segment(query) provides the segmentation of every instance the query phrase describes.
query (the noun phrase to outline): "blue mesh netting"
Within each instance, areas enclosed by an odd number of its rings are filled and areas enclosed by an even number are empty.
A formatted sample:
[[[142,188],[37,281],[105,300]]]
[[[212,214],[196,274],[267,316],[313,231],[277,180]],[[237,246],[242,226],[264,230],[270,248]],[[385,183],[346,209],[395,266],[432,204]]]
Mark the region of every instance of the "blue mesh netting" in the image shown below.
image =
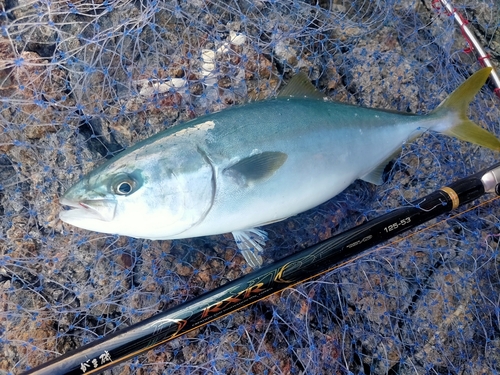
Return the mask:
[[[52,1],[0,0],[0,317],[0,374],[17,373],[183,301],[248,272],[229,235],[172,241],[145,241],[94,233],[63,225],[58,219],[58,197],[77,179],[107,158],[136,141],[191,118],[236,104],[272,97],[282,81],[303,70],[330,98],[355,104],[422,113],[432,109],[479,66],[474,56],[464,52],[465,42],[451,17],[435,10],[430,1],[342,1],[206,0],[180,1]],[[499,230],[498,201],[474,209],[401,242],[221,320],[108,371],[113,374],[463,374],[500,373],[500,276],[498,272]],[[452,180],[493,164],[499,154],[431,132],[406,146],[387,175],[388,182],[378,188],[359,181],[330,202],[291,219],[267,227],[270,236],[265,255],[267,263],[423,195]],[[494,59],[500,55],[500,10],[495,0],[456,3]],[[486,88],[471,105],[471,118],[500,136],[498,99]]]

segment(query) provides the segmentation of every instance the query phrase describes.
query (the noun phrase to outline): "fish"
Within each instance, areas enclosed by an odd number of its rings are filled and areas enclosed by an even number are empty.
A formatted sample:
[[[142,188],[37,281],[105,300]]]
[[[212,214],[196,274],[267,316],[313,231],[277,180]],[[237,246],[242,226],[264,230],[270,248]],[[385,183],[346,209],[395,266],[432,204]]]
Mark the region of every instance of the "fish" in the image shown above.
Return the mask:
[[[299,73],[280,91],[276,98],[231,107],[215,113],[208,114],[160,132],[126,149],[89,173],[65,192],[59,202],[68,208],[61,211],[59,217],[65,223],[92,231],[155,240],[169,240],[232,233],[238,248],[249,266],[255,268],[263,264],[262,253],[268,235],[260,227],[283,220],[312,208],[336,196],[357,179],[381,185],[383,169],[404,144],[431,130],[495,150],[500,152],[500,140],[467,118],[468,106],[489,75],[492,68],[483,68],[474,74],[446,98],[435,110],[423,115],[363,107],[328,100],[313,85],[305,74]]]

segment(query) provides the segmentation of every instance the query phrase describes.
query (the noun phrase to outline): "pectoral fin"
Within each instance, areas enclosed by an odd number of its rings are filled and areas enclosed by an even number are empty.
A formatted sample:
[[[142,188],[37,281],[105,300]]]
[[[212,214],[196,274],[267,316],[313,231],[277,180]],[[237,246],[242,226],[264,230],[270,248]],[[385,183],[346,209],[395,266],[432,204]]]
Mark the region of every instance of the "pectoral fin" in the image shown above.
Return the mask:
[[[227,176],[232,177],[239,185],[250,185],[257,182],[261,182],[269,178],[284,164],[287,159],[287,154],[280,152],[262,152],[242,159],[233,165],[223,170],[223,173]]]
[[[233,235],[239,250],[240,250],[248,265],[253,268],[259,268],[262,264],[263,260],[260,254],[263,250],[263,246],[264,246],[267,239],[267,233],[261,230],[252,228],[247,230],[235,231],[232,232]]]

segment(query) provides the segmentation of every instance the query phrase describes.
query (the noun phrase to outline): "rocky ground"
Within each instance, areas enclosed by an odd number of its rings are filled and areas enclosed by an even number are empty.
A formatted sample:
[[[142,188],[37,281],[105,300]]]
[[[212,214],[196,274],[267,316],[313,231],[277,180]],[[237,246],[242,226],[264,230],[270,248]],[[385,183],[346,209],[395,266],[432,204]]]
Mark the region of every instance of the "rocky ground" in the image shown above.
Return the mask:
[[[259,1],[60,1],[0,0],[0,374],[17,374],[69,350],[152,315],[248,272],[230,235],[171,241],[146,241],[94,233],[68,226],[58,220],[60,195],[84,174],[132,143],[197,116],[247,102],[270,98],[295,73],[302,70],[332,100],[421,114],[433,108],[480,66],[453,20],[429,1]],[[459,210],[459,215],[423,228],[415,235],[380,248],[365,257],[216,322],[108,371],[113,374],[492,374],[500,370],[500,289],[498,269],[499,233],[499,202],[494,201]],[[426,194],[451,181],[498,162],[499,154],[431,132],[408,144],[386,172],[386,183],[377,187],[358,181],[337,197],[315,209],[266,228],[270,236],[265,253],[266,263],[308,246]],[[474,0],[455,4],[490,54],[494,65],[500,55],[499,6],[495,1]],[[487,86],[470,107],[470,115],[477,123],[500,136],[499,101]]]

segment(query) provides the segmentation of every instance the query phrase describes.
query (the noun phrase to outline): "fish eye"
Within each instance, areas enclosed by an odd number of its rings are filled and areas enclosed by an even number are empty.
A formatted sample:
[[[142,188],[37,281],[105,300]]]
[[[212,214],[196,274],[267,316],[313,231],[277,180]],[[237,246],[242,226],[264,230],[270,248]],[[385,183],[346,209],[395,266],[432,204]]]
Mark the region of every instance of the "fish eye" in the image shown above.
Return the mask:
[[[126,178],[128,179],[118,181],[114,184],[113,189],[114,193],[118,195],[127,195],[131,194],[134,190],[135,185],[135,181],[129,178]]]
[[[140,170],[135,170],[128,173],[119,173],[114,175],[110,178],[108,188],[111,193],[117,195],[124,196],[128,196],[134,193],[139,189],[140,189],[143,183],[143,179],[142,174]]]

